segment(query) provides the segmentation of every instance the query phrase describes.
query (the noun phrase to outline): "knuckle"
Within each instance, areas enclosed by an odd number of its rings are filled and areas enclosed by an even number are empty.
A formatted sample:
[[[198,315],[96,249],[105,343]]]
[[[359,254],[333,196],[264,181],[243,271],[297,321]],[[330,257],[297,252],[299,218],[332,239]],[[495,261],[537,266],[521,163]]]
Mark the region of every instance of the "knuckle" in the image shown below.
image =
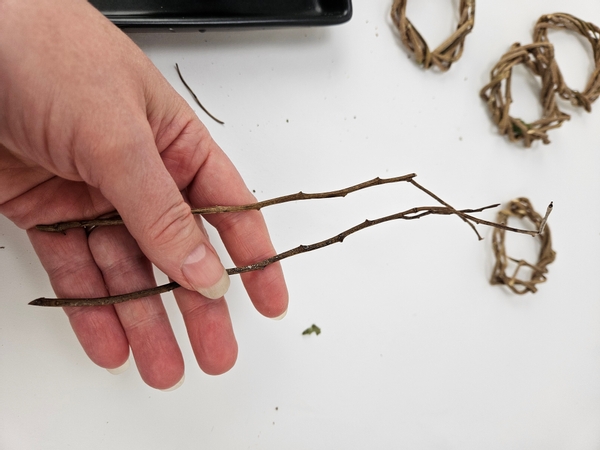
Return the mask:
[[[167,319],[166,314],[155,311],[149,311],[149,309],[143,306],[146,299],[137,299],[137,306],[141,306],[138,311],[133,310],[129,311],[127,323],[125,324],[126,332],[130,333],[137,331],[151,330],[158,326],[161,326]]]
[[[185,242],[191,235],[196,225],[191,212],[191,208],[185,202],[180,201],[169,208],[157,217],[155,221],[151,223],[147,230],[144,230],[149,239],[151,244],[160,248],[171,247],[180,242]]]

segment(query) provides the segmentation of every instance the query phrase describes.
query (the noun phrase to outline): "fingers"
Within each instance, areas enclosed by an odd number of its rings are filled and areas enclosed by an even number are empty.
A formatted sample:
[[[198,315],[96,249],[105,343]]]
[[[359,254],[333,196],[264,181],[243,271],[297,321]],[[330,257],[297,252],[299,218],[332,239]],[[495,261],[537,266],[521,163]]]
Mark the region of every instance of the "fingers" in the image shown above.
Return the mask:
[[[154,296],[115,305],[115,309],[130,346],[141,377],[148,385],[157,389],[169,389],[182,380],[184,375],[184,363],[160,296]],[[101,271],[110,295],[116,295],[155,286],[151,265],[124,226],[95,228],[89,237],[89,246],[92,254]]]
[[[47,233],[29,229],[28,235],[37,254],[48,274],[54,290],[59,297],[95,297],[107,295],[103,278],[88,248],[84,230],[70,230],[63,234]],[[85,352],[92,361],[103,368],[113,369],[121,366],[126,362],[129,355],[129,343],[113,306],[84,308],[65,308],[72,327]]]
[[[213,142],[211,151],[187,190],[191,203],[196,206],[219,205],[236,205],[255,202],[254,196],[250,193],[236,169],[226,156]],[[238,266],[248,265],[273,256],[276,252],[271,242],[263,216],[259,211],[246,211],[248,212],[207,215],[206,220],[216,227],[234,263]],[[278,318],[286,313],[288,305],[288,294],[280,263],[267,266],[264,270],[242,274],[242,280],[249,295],[257,310],[264,315],[271,318]]]
[[[167,389],[175,385],[183,379],[184,367],[182,356],[175,339],[164,308],[159,296],[114,305],[132,350],[139,371],[146,384],[159,389]],[[179,307],[182,312],[192,347],[199,365],[208,374],[217,375],[229,370],[234,364],[237,357],[237,343],[235,339],[225,299],[211,300],[193,291],[178,289],[175,293]],[[147,288],[155,284],[150,264],[132,238],[124,227],[97,228],[89,235],[89,243],[92,254],[101,270],[109,292],[113,295]]]

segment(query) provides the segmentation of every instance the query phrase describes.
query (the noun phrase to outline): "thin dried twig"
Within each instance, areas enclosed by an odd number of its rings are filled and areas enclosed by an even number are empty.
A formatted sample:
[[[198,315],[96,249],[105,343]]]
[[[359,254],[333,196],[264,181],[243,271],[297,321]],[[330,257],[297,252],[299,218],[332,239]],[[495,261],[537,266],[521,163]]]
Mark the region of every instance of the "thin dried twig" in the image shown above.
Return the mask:
[[[490,282],[494,285],[505,285],[515,293],[522,294],[529,292],[534,293],[538,291],[536,285],[546,281],[547,266],[555,260],[556,253],[552,248],[552,243],[550,230],[546,223],[552,208],[552,202],[547,209],[544,218],[536,212],[527,198],[522,197],[511,201],[507,207],[498,213],[497,222],[506,224],[509,217],[526,218],[533,223],[539,232],[536,236],[541,244],[538,260],[534,265],[524,260],[517,260],[506,255],[505,243],[505,231],[500,228],[494,229],[492,243],[496,261]],[[531,269],[531,275],[528,280],[518,278],[520,270],[524,267]],[[507,275],[506,271],[510,260],[517,264],[512,276]]]
[[[349,193],[365,188],[388,183],[404,181],[408,182],[440,203],[444,206],[426,206],[416,207],[390,215],[372,220],[367,220],[332,237],[309,245],[302,245],[253,264],[227,269],[229,275],[239,274],[263,269],[269,265],[295,255],[312,251],[337,243],[343,242],[345,238],[361,230],[386,222],[394,220],[412,220],[431,215],[457,215],[474,229],[477,235],[481,239],[475,228],[474,224],[484,225],[503,229],[503,230],[535,236],[539,231],[524,230],[484,220],[471,215],[498,206],[498,204],[486,206],[481,208],[457,210],[428,190],[414,181],[415,174],[410,174],[399,177],[383,179],[378,178],[340,190],[321,193],[309,194],[299,193],[281,197],[249,205],[231,207],[220,207],[216,210],[211,210],[210,213],[218,213],[256,209],[266,206],[296,200],[343,197]],[[39,306],[96,306],[120,303],[130,300],[160,294],[180,287],[178,283],[172,282],[151,289],[120,295],[97,298],[61,298],[57,299],[49,298],[38,298],[28,304]],[[65,231],[51,225],[43,229],[47,231]],[[85,221],[80,221],[76,223],[85,223]]]
[[[239,212],[254,210],[259,210],[265,207],[294,201],[335,198],[338,197],[344,197],[351,193],[371,187],[386,184],[402,182],[409,182],[416,176],[415,172],[407,175],[389,178],[377,178],[342,189],[319,193],[308,193],[300,192],[250,204],[233,206],[213,206],[201,208],[195,208],[191,210],[192,214],[197,215],[204,215],[220,213]],[[62,222],[52,224],[36,225],[37,230],[51,232],[63,232],[69,229],[76,228],[90,228],[98,226],[104,226],[119,225],[123,224],[123,219],[116,214],[109,217],[89,220],[85,220]]]
[[[180,79],[189,92],[191,93],[196,102],[205,113],[215,121],[220,124],[224,124],[224,122],[218,119],[207,110],[200,101],[197,96],[191,88],[184,79],[180,71],[178,64],[176,62],[175,66]]]
[[[407,0],[394,0],[391,10],[391,17],[399,33],[401,41],[409,51],[413,54],[417,63],[427,69],[434,65],[442,72],[447,71],[451,66],[455,62],[462,56],[466,37],[472,30],[474,25],[475,7],[475,0],[461,0],[459,8],[459,20],[456,31],[434,50],[430,51],[428,44],[419,32],[413,25],[406,15],[406,10]]]
[[[518,43],[513,44],[510,49],[500,60],[491,71],[491,81],[479,92],[482,99],[486,101],[494,122],[498,127],[500,134],[507,135],[510,141],[514,142],[522,140],[526,147],[530,147],[533,141],[541,139],[545,145],[549,143],[547,131],[559,127],[564,121],[569,120],[570,116],[560,111],[556,103],[556,89],[557,81],[554,73],[550,68],[554,55],[553,46],[545,42],[539,42],[523,46]],[[512,102],[511,89],[512,68],[519,64],[523,64],[536,76],[540,77],[541,81],[540,101],[543,107],[543,113],[541,118],[531,123],[526,123],[521,119],[510,116],[510,106]]]
[[[560,29],[573,31],[581,35],[588,40],[591,45],[595,64],[595,68],[590,77],[583,91],[581,92],[569,88],[564,79],[556,61],[554,58],[550,58],[550,67],[557,85],[556,89],[558,94],[564,99],[569,101],[575,106],[583,107],[586,111],[591,112],[591,105],[600,95],[600,28],[589,22],[583,21],[569,14],[563,13],[542,15],[535,26],[533,36],[535,42],[549,43],[548,36],[548,29]],[[541,47],[540,51],[545,51]]]

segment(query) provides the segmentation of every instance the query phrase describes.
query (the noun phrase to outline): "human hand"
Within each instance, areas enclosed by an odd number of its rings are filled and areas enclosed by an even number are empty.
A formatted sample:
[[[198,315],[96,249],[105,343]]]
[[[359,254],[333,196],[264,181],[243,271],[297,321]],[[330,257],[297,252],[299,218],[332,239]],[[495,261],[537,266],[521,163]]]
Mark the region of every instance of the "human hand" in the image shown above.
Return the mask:
[[[237,355],[237,347],[224,297],[229,282],[225,270],[201,225],[192,217],[188,203],[194,206],[247,204],[256,201],[231,163],[183,99],[179,97],[139,48],[84,0],[0,0],[0,212],[26,230],[58,297],[95,297],[118,294],[154,286],[151,262],[185,288],[174,291],[197,361],[205,372],[218,375],[232,367]],[[112,370],[127,362],[130,347],[143,380],[150,386],[166,390],[183,379],[184,362],[160,299],[146,298],[112,306],[65,308],[72,326],[87,355],[98,365]],[[257,210],[205,217],[217,230],[235,265],[246,265],[275,254],[262,216]],[[268,317],[279,317],[287,310],[287,293],[280,265],[274,264],[261,271],[242,274],[243,283],[257,311]],[[96,217],[116,209],[127,227],[98,227],[88,237],[83,229],[68,230],[65,235],[37,231],[33,227],[37,224]]]

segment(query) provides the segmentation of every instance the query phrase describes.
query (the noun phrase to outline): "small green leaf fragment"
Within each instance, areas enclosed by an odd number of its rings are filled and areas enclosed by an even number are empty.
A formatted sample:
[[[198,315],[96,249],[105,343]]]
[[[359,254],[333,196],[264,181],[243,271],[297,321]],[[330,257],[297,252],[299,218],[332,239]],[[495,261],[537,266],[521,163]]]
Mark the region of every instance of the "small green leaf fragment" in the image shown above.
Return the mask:
[[[314,333],[317,335],[319,335],[321,333],[321,329],[317,326],[314,324],[311,325],[311,326],[302,332],[302,335],[309,335],[313,333]]]
[[[523,136],[523,132],[519,126],[515,123],[514,124],[513,122],[512,127],[513,132],[516,137],[521,137]],[[518,118],[516,120],[520,121],[526,128],[528,130],[532,129],[531,128],[531,124],[527,123],[522,120]]]
[[[513,123],[512,128],[513,132],[516,137],[518,137],[522,136],[522,133],[520,129],[514,124]]]

